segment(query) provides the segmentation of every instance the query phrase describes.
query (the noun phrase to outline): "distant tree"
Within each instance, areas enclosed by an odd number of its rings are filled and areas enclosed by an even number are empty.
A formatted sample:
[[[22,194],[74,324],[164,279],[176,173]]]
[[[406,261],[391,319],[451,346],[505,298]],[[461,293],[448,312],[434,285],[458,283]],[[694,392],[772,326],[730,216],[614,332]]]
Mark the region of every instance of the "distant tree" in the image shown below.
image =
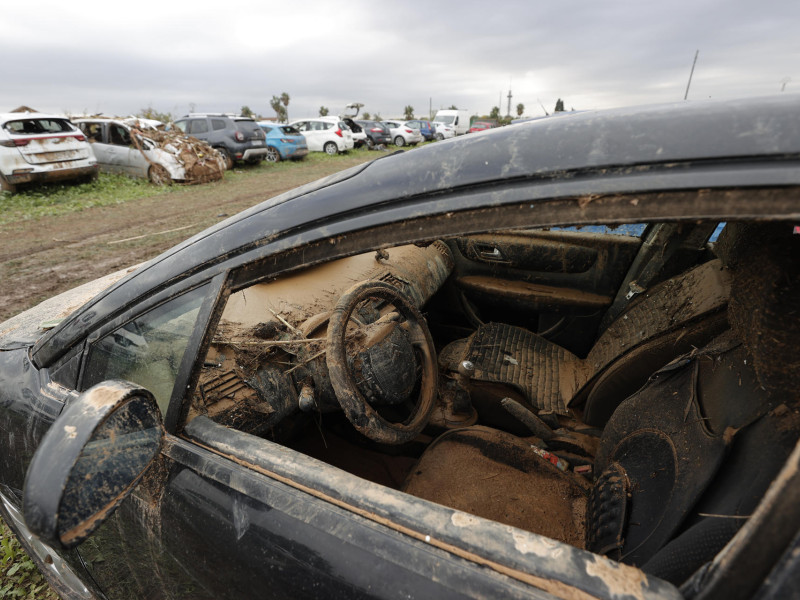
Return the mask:
[[[329,112],[329,110],[328,108],[324,106],[320,106],[319,112],[319,116],[324,117],[324,116],[328,116]]]
[[[288,114],[286,110],[281,101],[281,97],[274,95],[270,101],[271,108],[275,111],[278,122],[288,122]]]
[[[246,105],[241,107],[240,112],[241,116],[253,118],[255,115],[251,109],[247,106]]]
[[[280,100],[284,108],[284,113],[285,121],[288,122],[288,105],[290,101],[290,97],[288,93],[284,92],[281,95]]]
[[[405,120],[410,120],[414,118],[414,110],[413,106],[409,105],[406,105],[404,109],[404,116]]]
[[[372,120],[377,121],[382,121],[382,118],[379,113],[376,112],[373,116],[372,114]]]
[[[448,110],[458,110],[458,107],[455,105],[450,105],[452,106],[448,107]]]
[[[172,122],[174,118],[171,113],[162,113],[158,111],[151,107],[149,107],[140,110],[135,116],[140,117],[146,119],[152,119],[160,121],[164,123],[168,123]]]
[[[563,112],[565,111],[563,99],[558,98],[554,110],[554,112]]]
[[[520,103],[516,105],[516,112],[518,117],[521,117],[523,114],[525,109],[524,104]]]
[[[363,114],[363,118],[366,120],[371,120],[370,115],[370,113],[365,111]]]
[[[496,106],[493,106],[491,110],[489,116],[493,119],[499,119],[500,117],[500,108]]]

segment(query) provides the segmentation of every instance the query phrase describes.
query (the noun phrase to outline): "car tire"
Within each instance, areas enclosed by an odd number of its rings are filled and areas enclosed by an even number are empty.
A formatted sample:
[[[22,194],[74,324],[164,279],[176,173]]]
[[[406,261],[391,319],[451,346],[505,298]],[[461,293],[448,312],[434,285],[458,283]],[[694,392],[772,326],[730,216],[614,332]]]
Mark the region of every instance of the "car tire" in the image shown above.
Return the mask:
[[[265,160],[268,162],[275,163],[280,162],[281,158],[280,152],[276,148],[272,147],[267,147],[267,151]]]
[[[405,146],[405,139],[401,136],[396,136],[394,140],[394,144],[398,147],[402,147]]]
[[[172,180],[166,168],[161,165],[153,164],[148,170],[148,180],[155,185],[163,186],[172,184]]]
[[[8,192],[12,194],[16,193],[17,189],[17,185],[9,183],[0,173],[0,191],[4,191]]]
[[[366,146],[368,150],[373,150],[375,147],[375,143],[373,139],[369,137],[368,137],[366,141]]]
[[[221,147],[214,148],[219,152],[223,159],[225,166],[225,170],[229,170],[233,168],[234,164],[233,160],[229,152],[225,148]]]
[[[440,133],[437,133],[435,137],[438,141],[444,140],[444,135]]]
[[[328,142],[324,144],[323,149],[325,153],[332,156],[338,154],[339,151],[337,145],[333,142]]]

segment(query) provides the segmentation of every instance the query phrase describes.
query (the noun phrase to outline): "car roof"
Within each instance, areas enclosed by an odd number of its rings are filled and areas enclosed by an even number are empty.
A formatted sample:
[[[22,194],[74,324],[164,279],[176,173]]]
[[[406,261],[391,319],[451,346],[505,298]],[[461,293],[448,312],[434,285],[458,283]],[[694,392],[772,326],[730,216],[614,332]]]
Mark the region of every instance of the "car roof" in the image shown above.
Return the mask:
[[[165,284],[214,274],[291,247],[289,240],[298,234],[304,243],[329,238],[343,232],[428,216],[523,202],[532,208],[538,203],[556,198],[581,199],[612,195],[692,189],[800,185],[800,104],[796,95],[784,94],[766,98],[720,102],[690,102],[612,110],[584,112],[493,129],[480,136],[448,140],[366,163],[269,199],[200,233],[160,255],[90,302],[41,339],[34,351],[38,363],[55,358],[58,348],[78,339],[87,327]],[[47,340],[59,341],[51,349]]]

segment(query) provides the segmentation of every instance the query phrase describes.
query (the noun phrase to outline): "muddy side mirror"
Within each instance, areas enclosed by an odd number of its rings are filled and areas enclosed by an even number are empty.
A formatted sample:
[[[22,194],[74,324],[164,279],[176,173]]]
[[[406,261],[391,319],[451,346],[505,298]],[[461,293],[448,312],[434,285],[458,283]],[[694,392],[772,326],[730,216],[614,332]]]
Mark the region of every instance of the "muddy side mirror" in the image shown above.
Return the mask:
[[[145,389],[125,381],[105,381],[87,390],[68,406],[48,430],[34,455],[26,475],[23,494],[24,518],[30,530],[44,540],[68,548],[78,545],[106,520],[128,495],[159,453],[164,437],[161,415],[153,395]]]

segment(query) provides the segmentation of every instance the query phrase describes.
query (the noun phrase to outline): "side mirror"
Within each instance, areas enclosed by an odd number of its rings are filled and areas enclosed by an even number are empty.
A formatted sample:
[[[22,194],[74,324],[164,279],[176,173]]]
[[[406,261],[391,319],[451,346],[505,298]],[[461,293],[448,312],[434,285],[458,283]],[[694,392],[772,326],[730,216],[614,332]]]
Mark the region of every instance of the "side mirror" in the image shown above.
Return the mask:
[[[160,412],[152,394],[145,389],[126,381],[105,381],[87,390],[68,406],[47,431],[35,453],[26,475],[23,494],[24,518],[30,530],[44,540],[68,548],[78,545],[106,520],[133,489],[161,449],[164,433]]]

